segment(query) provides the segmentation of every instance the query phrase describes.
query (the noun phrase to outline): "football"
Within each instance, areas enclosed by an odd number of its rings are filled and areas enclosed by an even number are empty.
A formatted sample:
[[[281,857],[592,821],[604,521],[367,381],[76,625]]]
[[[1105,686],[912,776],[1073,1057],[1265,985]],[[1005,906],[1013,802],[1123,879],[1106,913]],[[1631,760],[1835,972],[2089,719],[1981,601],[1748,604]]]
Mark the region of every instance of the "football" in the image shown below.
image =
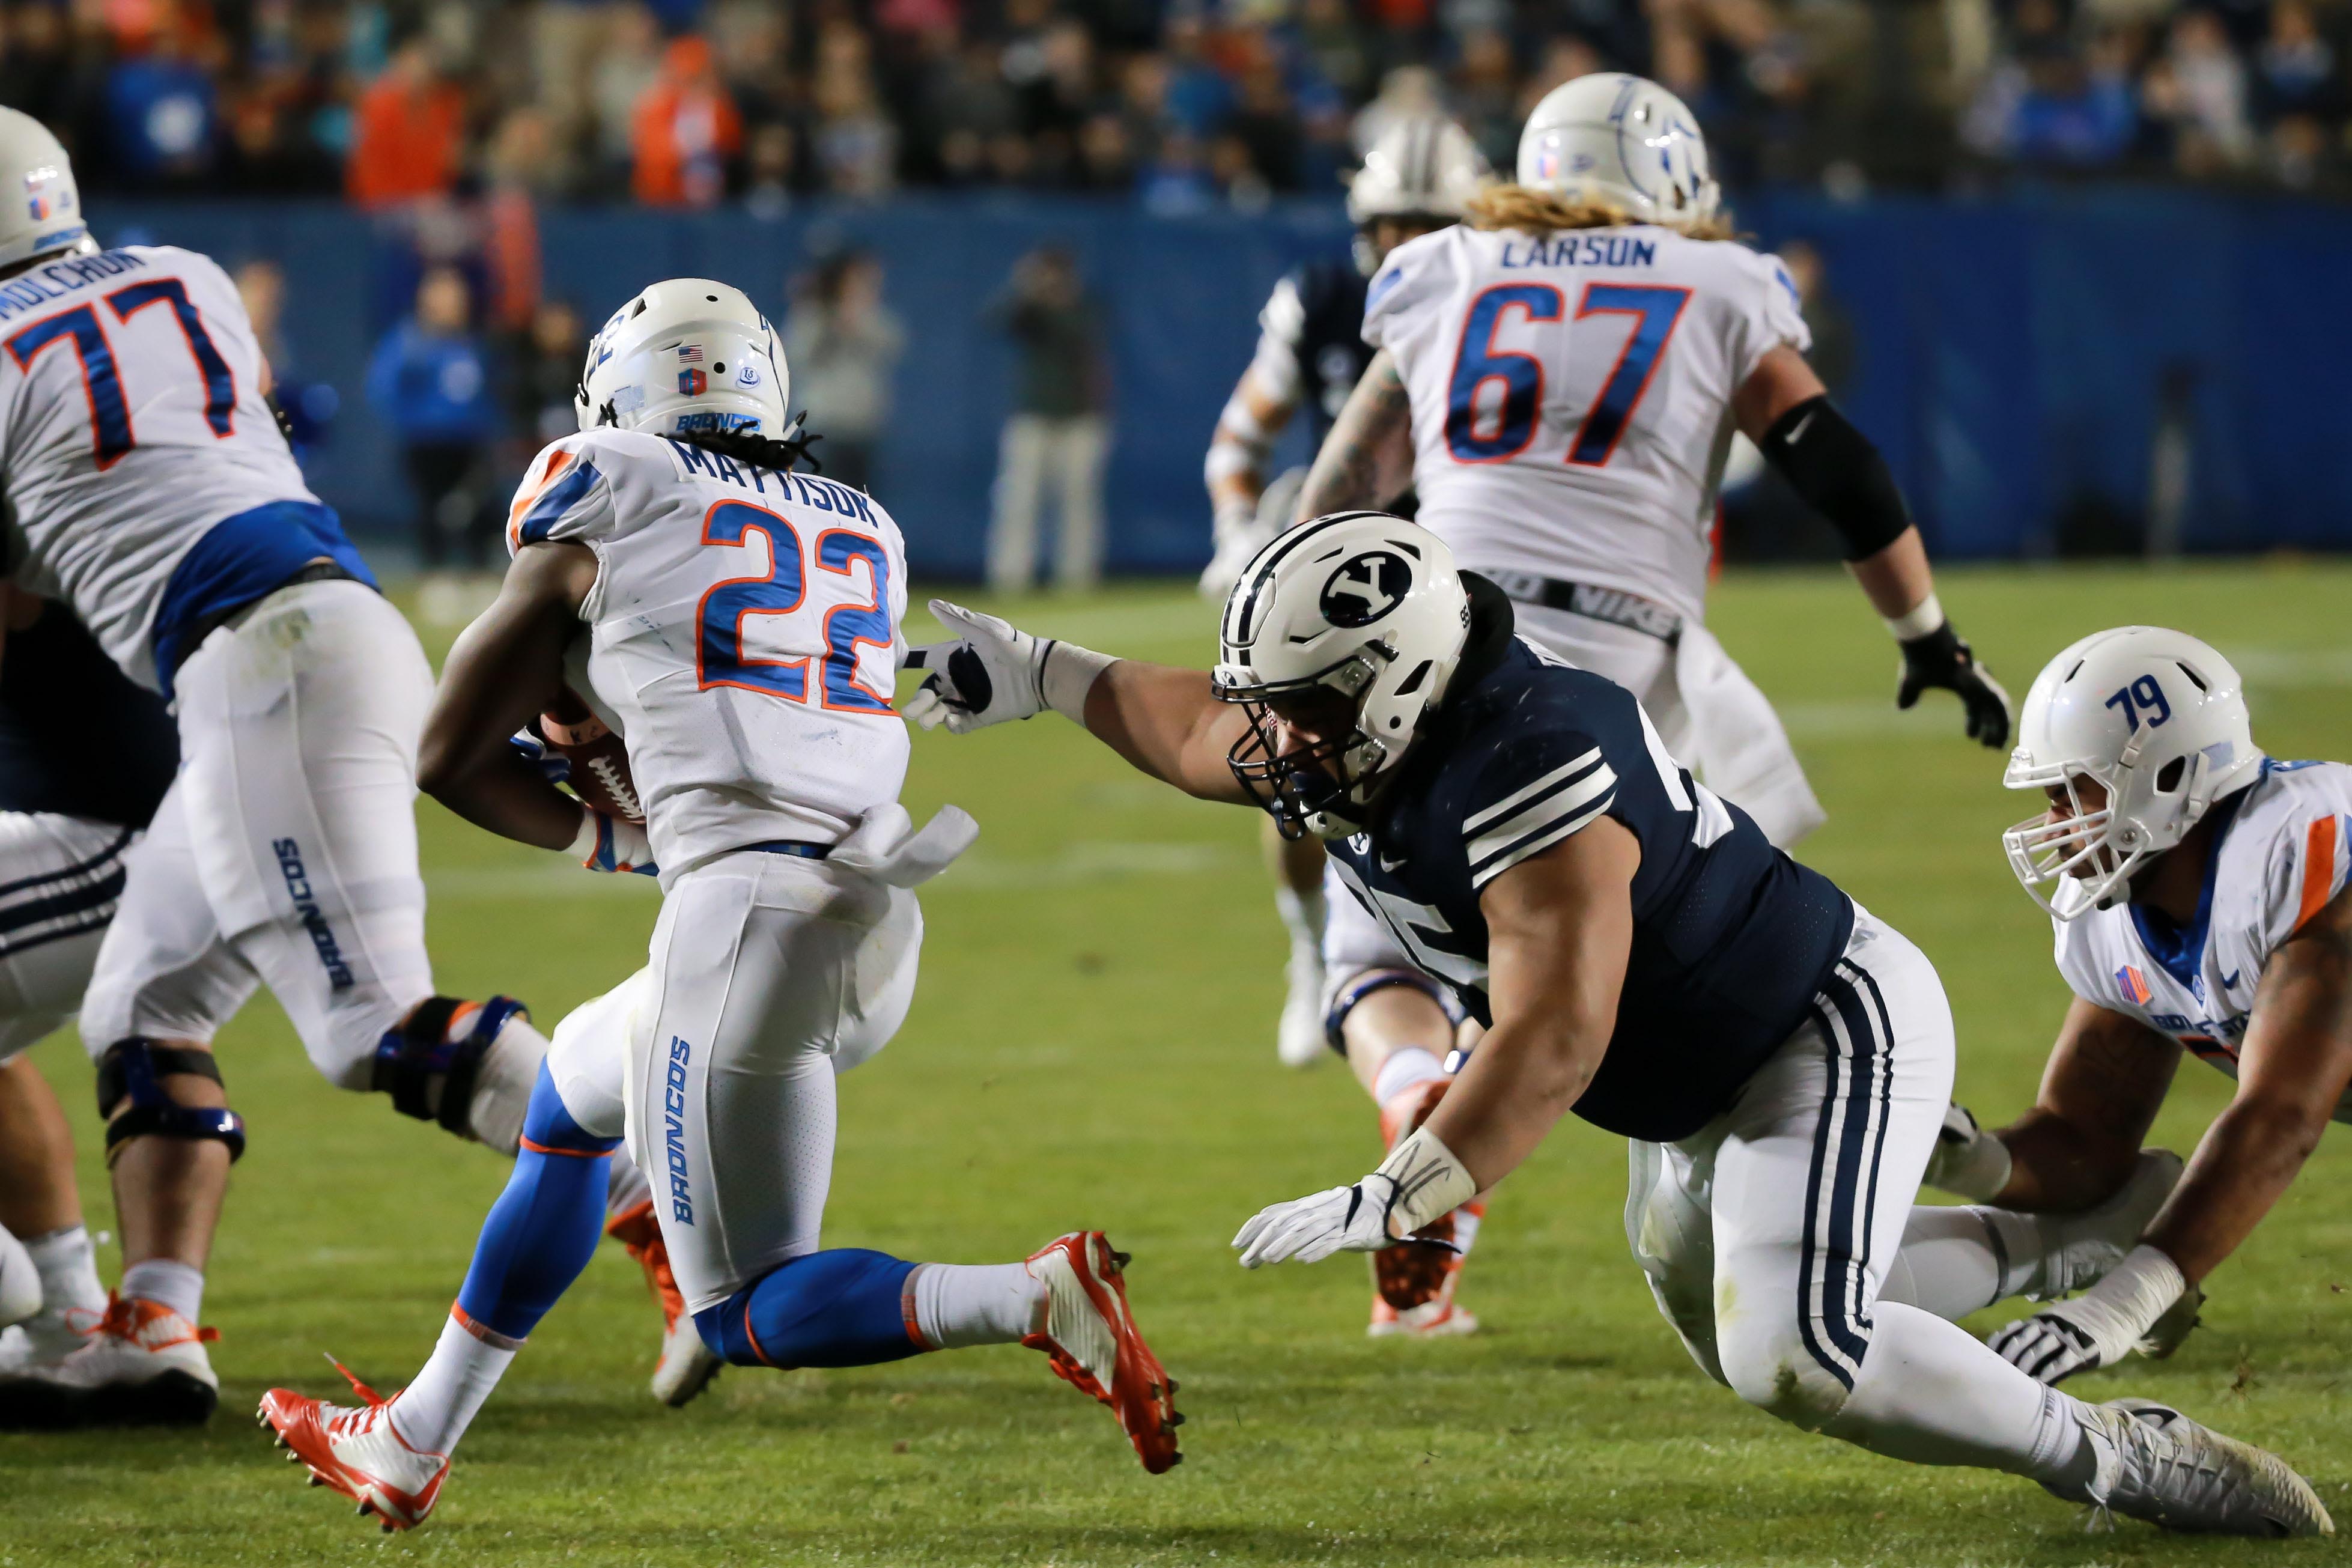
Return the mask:
[[[583,699],[567,686],[554,706],[541,715],[538,727],[544,741],[570,762],[569,788],[592,808],[635,824],[644,822],[644,807],[630,774],[625,740],[596,716]]]

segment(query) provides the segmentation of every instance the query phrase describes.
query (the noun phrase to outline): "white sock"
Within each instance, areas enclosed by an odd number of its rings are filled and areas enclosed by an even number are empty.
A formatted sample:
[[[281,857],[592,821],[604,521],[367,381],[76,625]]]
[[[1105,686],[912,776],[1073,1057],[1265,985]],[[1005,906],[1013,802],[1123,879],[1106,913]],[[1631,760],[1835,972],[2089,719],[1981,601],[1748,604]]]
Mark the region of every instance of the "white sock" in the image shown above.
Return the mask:
[[[106,1307],[106,1292],[96,1269],[94,1247],[84,1226],[77,1225],[23,1241],[42,1282],[45,1311],[55,1314],[74,1309],[99,1313]]]
[[[2015,1295],[2053,1295],[2071,1287],[2069,1281],[2051,1276],[2063,1251],[2053,1247],[2037,1216],[1992,1206],[1916,1206],[1912,1209],[1900,1248],[1881,1293],[1881,1299],[1909,1305],[1952,1321]]]
[[[425,1366],[391,1403],[390,1415],[396,1434],[413,1448],[425,1453],[449,1454],[519,1352],[521,1342],[476,1329],[452,1312]]]
[[[1305,895],[1286,884],[1276,888],[1276,908],[1295,949],[1307,948],[1319,955],[1328,910],[1327,901],[1320,888]]]
[[[1021,1263],[989,1266],[959,1266],[926,1263],[916,1266],[905,1288],[912,1300],[915,1323],[925,1343],[934,1350],[1017,1342],[1034,1331],[1045,1299],[1045,1287]]]
[[[1823,1431],[1881,1455],[1916,1463],[1999,1469],[2061,1487],[2086,1483],[2095,1460],[2076,1417],[2079,1402],[2029,1377],[1958,1327],[1920,1310],[1882,1299],[1874,1307],[1873,1337],[1851,1395]]]
[[[625,1148],[615,1148],[610,1157],[605,1210],[608,1221],[628,1212],[650,1199],[651,1190],[646,1178],[627,1153]]]
[[[197,1322],[205,1287],[203,1270],[174,1259],[152,1259],[127,1266],[121,1278],[121,1295],[143,1300],[166,1307],[192,1323]]]
[[[1447,1077],[1441,1060],[1430,1051],[1415,1047],[1404,1047],[1391,1052],[1376,1071],[1372,1088],[1374,1102],[1384,1109],[1400,1095],[1431,1081]]]

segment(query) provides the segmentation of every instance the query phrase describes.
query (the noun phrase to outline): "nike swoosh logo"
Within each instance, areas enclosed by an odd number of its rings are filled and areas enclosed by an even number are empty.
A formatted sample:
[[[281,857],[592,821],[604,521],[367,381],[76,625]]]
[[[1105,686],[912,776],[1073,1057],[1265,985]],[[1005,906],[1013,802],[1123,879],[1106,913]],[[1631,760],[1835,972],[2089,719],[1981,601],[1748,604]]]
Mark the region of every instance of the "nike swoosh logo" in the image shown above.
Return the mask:
[[[2233,972],[2222,978],[2221,984],[2225,990],[2233,990],[2238,986],[2241,972]]]
[[[1790,431],[1786,438],[1786,444],[1792,445],[1800,439],[1817,414],[1816,410],[1808,412]]]
[[[1391,861],[1383,856],[1379,858],[1380,869],[1385,873],[1393,873],[1406,863],[1402,859]]]

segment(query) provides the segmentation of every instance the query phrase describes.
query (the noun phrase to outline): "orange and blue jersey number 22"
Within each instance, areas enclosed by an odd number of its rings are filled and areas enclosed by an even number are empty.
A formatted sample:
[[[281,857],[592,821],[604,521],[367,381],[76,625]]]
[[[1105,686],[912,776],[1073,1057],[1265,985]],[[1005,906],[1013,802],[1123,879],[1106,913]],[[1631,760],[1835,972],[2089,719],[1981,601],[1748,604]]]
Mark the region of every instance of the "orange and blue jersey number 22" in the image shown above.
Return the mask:
[[[135,446],[131,413],[115,356],[94,304],[85,303],[54,314],[13,334],[5,345],[21,371],[28,371],[38,355],[56,342],[69,342],[79,362],[91,418],[94,456],[98,468],[106,470]],[[205,418],[216,438],[232,435],[236,395],[234,374],[208,332],[181,279],[163,278],[131,285],[104,297],[119,321],[128,322],[136,312],[160,301],[169,303],[205,386]]]
[[[1448,388],[1446,431],[1449,450],[1457,462],[1478,463],[1508,459],[1524,451],[1533,439],[1543,397],[1543,364],[1533,353],[1496,348],[1493,336],[1508,311],[1517,310],[1530,322],[1560,321],[1564,309],[1560,290],[1547,284],[1517,283],[1494,286],[1478,296],[1468,311]],[[1574,314],[1577,320],[1601,314],[1628,314],[1634,319],[1626,344],[1569,445],[1567,463],[1600,467],[1612,455],[1654,374],[1691,291],[1685,288],[1592,282],[1586,286]],[[1489,395],[1486,412],[1478,410],[1480,397],[1489,381],[1501,384],[1499,400]]]
[[[777,512],[743,501],[721,501],[706,513],[702,542],[709,546],[744,548],[753,533],[764,539],[770,564],[763,574],[725,579],[706,591],[697,614],[698,688],[735,687],[800,703],[811,702],[809,657],[772,660],[745,653],[743,626],[750,616],[790,614],[803,608],[810,585],[808,562],[799,532]],[[859,563],[866,568],[864,596],[846,598],[825,612],[817,701],[831,710],[887,714],[892,711],[887,696],[858,682],[856,666],[861,647],[892,647],[887,602],[888,555],[880,542],[853,531],[834,529],[818,535],[814,566],[821,573],[844,578],[855,596]]]

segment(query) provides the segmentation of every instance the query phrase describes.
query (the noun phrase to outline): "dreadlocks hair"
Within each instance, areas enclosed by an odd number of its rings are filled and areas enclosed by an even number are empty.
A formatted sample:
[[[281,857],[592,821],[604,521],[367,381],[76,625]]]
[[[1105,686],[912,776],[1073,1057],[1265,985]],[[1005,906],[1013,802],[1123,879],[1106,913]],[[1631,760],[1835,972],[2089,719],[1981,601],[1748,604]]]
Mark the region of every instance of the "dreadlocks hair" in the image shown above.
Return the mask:
[[[1625,226],[1643,221],[1612,204],[1589,199],[1574,199],[1514,184],[1492,184],[1468,199],[1465,221],[1479,230],[1517,230],[1541,238],[1556,232]],[[1738,237],[1729,215],[1717,213],[1685,230],[1693,238],[1704,240],[1733,239]]]
[[[822,474],[822,461],[811,450],[823,436],[806,432],[804,411],[794,416],[782,438],[767,437],[748,430],[689,432],[677,438],[737,461],[781,472],[792,471],[804,463],[806,471]]]

